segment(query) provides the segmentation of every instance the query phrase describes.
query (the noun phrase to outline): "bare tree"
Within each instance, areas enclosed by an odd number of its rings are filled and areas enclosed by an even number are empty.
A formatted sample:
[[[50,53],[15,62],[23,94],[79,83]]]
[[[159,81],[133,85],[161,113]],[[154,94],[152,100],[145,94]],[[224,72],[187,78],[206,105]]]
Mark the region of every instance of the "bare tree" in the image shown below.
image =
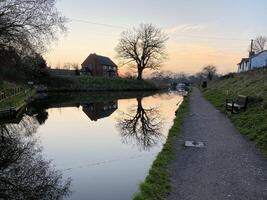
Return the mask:
[[[124,31],[121,36],[119,43],[115,49],[119,58],[124,60],[127,65],[136,67],[137,69],[138,75],[137,79],[141,80],[144,69],[150,69],[155,70],[159,68],[166,57],[165,44],[168,39],[167,35],[160,29],[155,27],[151,24],[141,24],[139,28],[134,28],[131,30]]]
[[[0,0],[0,47],[2,51],[9,48],[13,48],[22,53],[36,51],[40,52],[45,49],[47,43],[56,38],[58,32],[65,30],[64,26],[66,19],[60,15],[55,6],[56,0]]]
[[[212,65],[208,65],[204,67],[203,68],[202,73],[207,79],[211,81],[213,79],[217,72],[217,70],[216,66]]]
[[[132,108],[129,113],[123,113],[121,117],[118,120],[117,126],[119,129],[124,142],[128,143],[133,142],[143,150],[149,150],[161,140],[163,136],[161,132],[162,128],[162,121],[156,108],[144,108],[142,105],[142,98],[137,98],[137,107]]]
[[[253,42],[252,51],[256,53],[262,52],[262,51],[266,50],[267,46],[267,37],[265,36],[259,36],[255,38]],[[249,51],[251,51],[251,47],[249,47]]]

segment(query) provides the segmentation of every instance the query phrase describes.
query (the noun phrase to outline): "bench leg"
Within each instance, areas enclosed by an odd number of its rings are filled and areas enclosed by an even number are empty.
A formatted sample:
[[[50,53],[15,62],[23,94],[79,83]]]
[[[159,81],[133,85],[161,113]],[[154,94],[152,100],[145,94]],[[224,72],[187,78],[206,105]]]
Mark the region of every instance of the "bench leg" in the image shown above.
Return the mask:
[[[231,114],[234,114],[234,103],[232,103],[231,112]]]

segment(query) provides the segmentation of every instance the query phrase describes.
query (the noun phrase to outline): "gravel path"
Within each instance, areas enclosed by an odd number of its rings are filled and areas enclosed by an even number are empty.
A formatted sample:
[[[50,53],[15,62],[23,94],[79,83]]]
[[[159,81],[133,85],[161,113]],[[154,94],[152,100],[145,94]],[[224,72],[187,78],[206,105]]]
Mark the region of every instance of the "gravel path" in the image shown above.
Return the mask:
[[[198,89],[194,88],[190,98],[190,113],[186,118],[182,130],[182,134],[177,141],[177,154],[176,158],[172,163],[170,167],[171,173],[172,191],[167,200],[222,200],[226,199],[233,200],[267,200],[267,159],[263,157],[259,150],[255,147],[253,143],[244,138],[234,127],[230,121],[210,104],[202,95]],[[205,148],[185,147],[183,145],[185,140],[197,141],[201,141],[205,143]]]

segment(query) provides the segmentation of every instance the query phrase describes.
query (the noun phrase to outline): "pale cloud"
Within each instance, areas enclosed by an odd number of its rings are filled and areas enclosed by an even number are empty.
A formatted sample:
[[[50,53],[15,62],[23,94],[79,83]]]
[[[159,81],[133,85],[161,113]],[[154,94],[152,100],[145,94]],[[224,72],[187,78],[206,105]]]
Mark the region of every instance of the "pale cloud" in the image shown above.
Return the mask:
[[[183,33],[195,31],[199,31],[202,30],[206,28],[206,25],[200,25],[202,24],[197,25],[196,23],[196,25],[192,24],[181,24],[183,25],[179,25],[172,27],[167,28],[166,27],[165,32],[169,34],[178,33]]]
[[[208,64],[213,64],[217,66],[219,73],[226,73],[236,71],[237,66],[236,64],[240,59],[241,53],[233,51],[228,50],[228,51],[220,49],[213,47],[208,44],[204,44],[186,43],[187,44],[178,43],[172,44],[172,43],[168,45],[169,60],[165,64],[164,69],[169,70],[176,72],[183,72],[191,74],[198,72],[203,69],[201,68]]]

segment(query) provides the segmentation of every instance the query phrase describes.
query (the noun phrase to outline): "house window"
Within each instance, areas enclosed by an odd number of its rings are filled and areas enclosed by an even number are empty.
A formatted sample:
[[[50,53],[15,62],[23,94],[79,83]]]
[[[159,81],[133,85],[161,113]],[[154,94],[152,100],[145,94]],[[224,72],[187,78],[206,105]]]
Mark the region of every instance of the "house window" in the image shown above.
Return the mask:
[[[107,66],[104,65],[103,68],[105,70],[107,70]]]

